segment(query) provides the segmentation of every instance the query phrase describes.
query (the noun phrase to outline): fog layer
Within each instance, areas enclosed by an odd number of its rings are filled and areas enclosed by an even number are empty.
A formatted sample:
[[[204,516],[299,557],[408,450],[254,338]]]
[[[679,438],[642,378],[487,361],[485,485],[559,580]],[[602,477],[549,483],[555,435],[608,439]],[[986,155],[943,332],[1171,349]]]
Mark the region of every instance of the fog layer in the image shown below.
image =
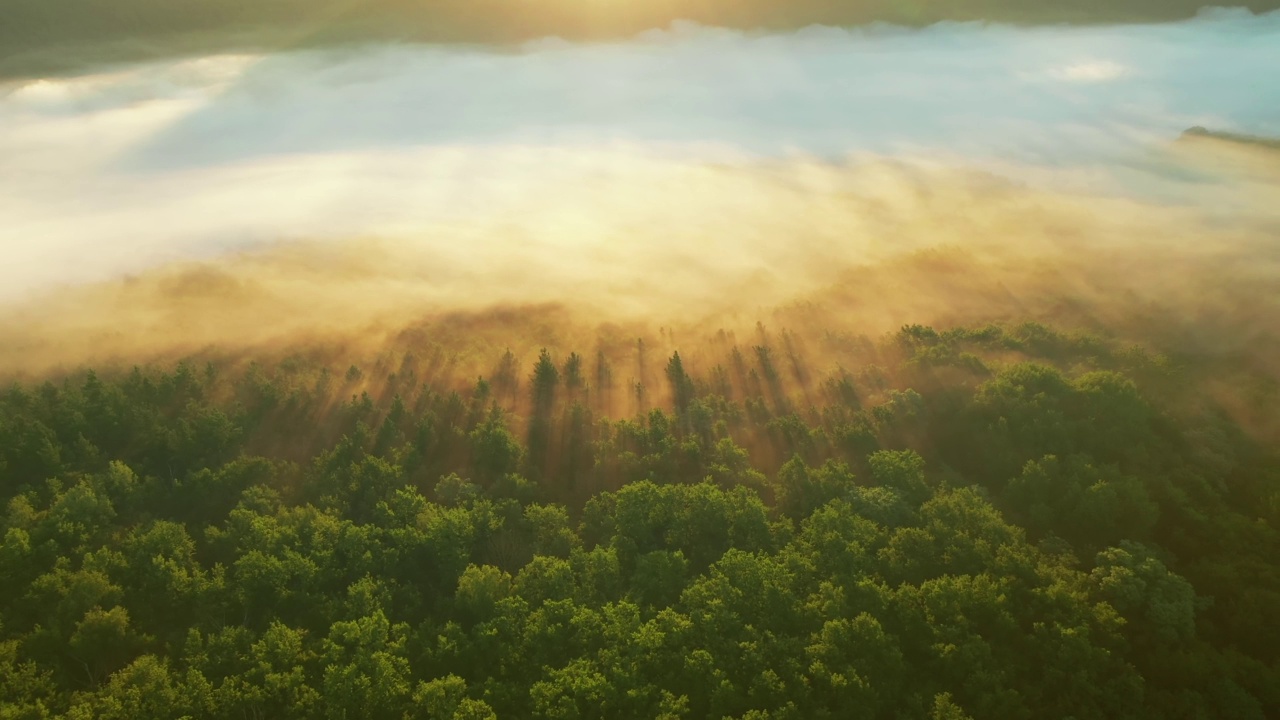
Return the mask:
[[[426,315],[533,303],[568,307],[586,324],[642,321],[664,326],[748,322],[796,302],[840,301],[825,311],[886,327],[905,321],[1047,313],[1070,301],[1094,315],[1123,305],[1183,310],[1207,287],[1235,308],[1242,288],[1268,287],[1280,205],[1274,152],[1180,134],[1193,124],[1247,135],[1280,133],[1280,16],[1216,10],[1182,24],[1033,30],[974,24],[746,34],[685,24],[618,43],[576,44],[547,39],[512,53],[422,45],[368,46],[345,51],[214,57],[112,69],[76,78],[13,83],[0,95],[0,298],[9,304],[5,363],[69,362],[133,348],[190,348],[377,324],[386,329]],[[878,289],[873,297],[848,297],[852,276]],[[940,278],[963,279],[967,297]],[[920,263],[940,252],[947,263]]]

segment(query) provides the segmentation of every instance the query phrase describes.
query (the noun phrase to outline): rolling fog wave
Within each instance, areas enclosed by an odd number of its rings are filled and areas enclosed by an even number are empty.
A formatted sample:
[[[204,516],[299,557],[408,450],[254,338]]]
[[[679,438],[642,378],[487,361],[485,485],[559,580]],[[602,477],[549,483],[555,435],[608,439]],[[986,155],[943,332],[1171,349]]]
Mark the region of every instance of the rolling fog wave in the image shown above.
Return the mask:
[[[757,168],[779,161],[856,163],[869,158],[984,169],[1042,186],[1176,204],[1224,202],[1242,196],[1224,179],[1167,158],[1164,149],[1191,125],[1262,136],[1280,131],[1280,16],[1214,9],[1189,22],[1163,25],[1025,29],[985,24],[941,24],[918,31],[880,25],[852,30],[816,27],[789,34],[753,34],[682,24],[617,43],[575,44],[548,38],[511,53],[470,46],[384,45],[254,56],[219,56],[102,70],[94,74],[0,86],[0,239],[9,258],[0,268],[0,301],[63,285],[108,279],[174,260],[207,257],[284,240],[361,237],[402,238],[430,246],[482,280],[488,270],[521,271],[531,255],[557,251],[614,258],[600,243],[654,242],[636,228],[681,226],[681,242],[696,244],[727,227],[706,217],[744,212],[760,223],[794,227],[821,219],[836,192],[875,192],[828,182],[807,206],[790,186],[784,200],[771,202],[769,187],[801,182],[793,173],[743,185],[707,180],[706,168]],[[842,225],[816,233],[835,243]],[[781,206],[786,222],[769,213]]]

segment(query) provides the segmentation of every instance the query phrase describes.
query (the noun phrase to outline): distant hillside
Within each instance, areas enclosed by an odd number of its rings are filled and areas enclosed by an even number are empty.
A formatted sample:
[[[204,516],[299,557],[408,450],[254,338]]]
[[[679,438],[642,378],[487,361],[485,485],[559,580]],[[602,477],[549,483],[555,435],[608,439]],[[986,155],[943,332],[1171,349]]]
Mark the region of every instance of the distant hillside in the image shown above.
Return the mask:
[[[1202,0],[1083,0],[1079,2],[988,0],[869,0],[857,3],[837,0],[541,0],[532,3],[507,0],[309,0],[186,0],[179,2],[152,0],[5,0],[0,29],[0,77],[66,71],[105,59],[124,60],[243,47],[275,48],[369,39],[395,39],[471,43],[508,43],[549,36],[577,39],[623,37],[683,19],[713,25],[748,29],[791,29],[815,24],[854,25],[880,21],[918,26],[944,20],[985,20],[1016,23],[1082,23],[1163,21],[1190,18],[1203,6]],[[1280,0],[1250,0],[1246,7],[1256,12],[1280,8]]]

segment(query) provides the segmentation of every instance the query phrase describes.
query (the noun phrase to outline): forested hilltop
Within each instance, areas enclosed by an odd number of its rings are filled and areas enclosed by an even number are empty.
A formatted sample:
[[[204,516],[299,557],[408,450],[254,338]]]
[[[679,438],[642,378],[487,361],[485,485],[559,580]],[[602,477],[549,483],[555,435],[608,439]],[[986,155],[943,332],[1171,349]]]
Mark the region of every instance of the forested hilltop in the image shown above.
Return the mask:
[[[303,352],[250,362],[222,357],[13,382],[0,391],[0,490],[5,504],[0,560],[0,718],[934,718],[1259,718],[1280,716],[1280,465],[1275,442],[1276,385],[1250,368],[1035,324],[937,329],[915,325],[880,339],[834,333],[803,336],[759,327],[749,338],[725,335],[680,355],[677,342],[494,356],[490,373],[463,381],[449,373],[448,351],[424,345],[339,367]]]
[[[150,0],[4,0],[4,22],[0,23],[0,77],[35,75],[79,69],[103,61],[131,61],[195,53],[323,47],[363,41],[417,41],[466,44],[512,44],[553,37],[575,41],[623,39],[684,21],[751,31],[791,31],[816,25],[863,26],[875,23],[915,26],[951,21],[976,21],[1029,24],[1157,22],[1191,19],[1207,5],[1201,0],[1079,0],[1070,3],[1053,0],[746,0],[539,0],[527,2],[500,0],[272,0],[253,3],[242,0],[187,0],[179,3]],[[1260,13],[1280,9],[1278,0],[1251,0],[1223,4]]]

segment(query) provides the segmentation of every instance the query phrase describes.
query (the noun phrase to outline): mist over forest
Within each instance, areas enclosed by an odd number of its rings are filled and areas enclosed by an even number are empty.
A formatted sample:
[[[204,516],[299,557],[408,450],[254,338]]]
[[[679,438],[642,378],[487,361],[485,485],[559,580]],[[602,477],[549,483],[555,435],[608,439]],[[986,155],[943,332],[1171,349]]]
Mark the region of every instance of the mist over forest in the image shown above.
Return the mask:
[[[0,718],[969,718],[1270,718],[1280,713],[1280,76],[1280,16],[1272,5],[1201,9],[1196,3],[804,2],[307,2],[8,0],[0,35]]]

